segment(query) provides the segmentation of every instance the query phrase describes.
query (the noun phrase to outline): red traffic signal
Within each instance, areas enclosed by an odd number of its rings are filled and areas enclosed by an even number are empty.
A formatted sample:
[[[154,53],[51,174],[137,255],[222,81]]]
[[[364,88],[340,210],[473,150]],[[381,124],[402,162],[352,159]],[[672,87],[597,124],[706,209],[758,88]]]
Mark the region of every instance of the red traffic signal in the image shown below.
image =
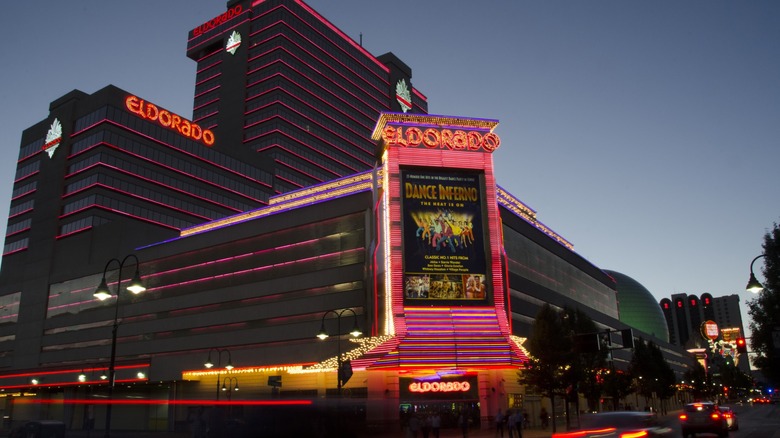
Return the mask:
[[[747,353],[747,348],[746,339],[744,338],[737,338],[736,341],[737,351],[740,353]]]

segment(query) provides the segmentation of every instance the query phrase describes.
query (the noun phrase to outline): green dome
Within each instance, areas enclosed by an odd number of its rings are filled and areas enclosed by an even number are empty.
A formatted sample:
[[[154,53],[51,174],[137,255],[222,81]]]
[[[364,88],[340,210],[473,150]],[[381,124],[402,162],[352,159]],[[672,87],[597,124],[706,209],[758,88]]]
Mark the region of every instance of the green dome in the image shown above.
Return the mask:
[[[669,332],[664,315],[657,301],[649,291],[641,284],[627,275],[615,271],[603,270],[616,281],[618,302],[619,320],[623,323],[669,343]]]

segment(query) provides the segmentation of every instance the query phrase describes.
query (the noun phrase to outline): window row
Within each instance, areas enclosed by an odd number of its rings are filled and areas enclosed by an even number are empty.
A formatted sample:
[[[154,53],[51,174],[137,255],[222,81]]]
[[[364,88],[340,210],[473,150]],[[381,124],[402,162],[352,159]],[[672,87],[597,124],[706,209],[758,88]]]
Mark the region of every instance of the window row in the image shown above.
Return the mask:
[[[265,150],[269,148],[274,148],[279,150],[278,154],[273,156],[278,160],[285,163],[290,155],[294,156],[301,160],[312,164],[311,168],[315,168],[331,172],[331,176],[323,178],[323,180],[328,180],[334,177],[347,176],[358,172],[341,164],[328,157],[328,154],[322,152],[316,147],[300,143],[286,136],[268,136],[251,143],[252,148],[256,150]]]
[[[87,229],[91,227],[95,227],[109,222],[107,219],[96,216],[88,216],[90,217],[81,218],[71,222],[65,224],[60,227],[60,235],[65,235],[73,233],[80,230]]]
[[[13,205],[11,207],[9,211],[9,217],[12,217],[26,211],[32,210],[34,207],[34,200],[33,199],[27,201]]]
[[[284,102],[284,106],[290,108],[312,122],[310,126],[307,122],[307,127],[320,132],[325,131],[337,135],[340,143],[347,142],[358,148],[366,150],[373,150],[373,143],[369,139],[371,131],[365,127],[355,124],[347,125],[343,123],[349,121],[344,117],[334,118],[329,116],[330,112],[317,107],[317,102],[305,103],[301,100],[308,100],[317,101],[309,94],[298,93],[290,94],[290,89],[276,89],[253,100],[248,104],[247,111],[248,115],[245,121],[245,126],[251,125],[264,119],[263,114],[252,113],[257,109],[270,106],[279,101]]]
[[[284,133],[286,137],[296,140],[301,144],[322,154],[324,158],[317,163],[335,162],[345,167],[347,171],[339,171],[340,175],[355,173],[373,168],[373,156],[364,151],[353,148],[346,150],[336,146],[337,144],[327,142],[321,138],[303,130],[286,120],[275,117],[266,122],[254,126],[245,133],[247,139],[251,139],[272,131],[277,130]]]
[[[17,168],[15,176],[15,180],[17,181],[35,173],[40,170],[40,160],[37,160],[27,165]]]
[[[41,138],[21,147],[19,155],[19,161],[23,161],[23,160],[32,156],[41,151],[45,140]]]
[[[144,179],[163,185],[171,187],[194,196],[200,197],[234,210],[243,211],[258,207],[258,203],[252,202],[242,202],[214,191],[196,185],[190,180],[184,180],[179,177],[158,172],[151,168],[136,164],[106,153],[97,153],[72,163],[68,170],[72,174],[99,163],[103,163]],[[71,193],[77,190],[75,186],[71,189],[69,185],[65,193]],[[260,196],[267,196],[267,194],[260,192]]]
[[[25,237],[25,238],[12,242],[7,242],[4,246],[4,255],[25,249],[29,246],[29,238]]]
[[[69,214],[95,206],[100,206],[110,210],[138,218],[144,219],[178,229],[186,228],[201,222],[193,221],[187,221],[168,215],[162,213],[156,210],[152,210],[118,200],[118,199],[103,195],[94,194],[82,198],[71,201],[65,204],[63,210],[63,214]]]
[[[14,223],[9,223],[6,230],[6,236],[12,235],[19,232],[31,227],[32,219],[28,218],[21,221]]]
[[[312,72],[330,80],[334,84],[345,87],[369,102],[386,102],[388,98],[388,92],[390,87],[386,84],[379,88],[373,87],[363,81],[361,76],[355,72],[344,69],[338,69],[339,65],[335,63],[327,63],[328,59],[315,57],[300,44],[306,44],[300,39],[296,38],[291,40],[286,38],[277,32],[284,32],[283,23],[266,31],[253,41],[263,41],[250,49],[249,60],[249,71],[268,63],[268,57],[276,53],[282,53],[283,58],[288,62],[294,61],[295,68],[303,72]]]
[[[102,142],[110,144],[124,150],[179,171],[230,189],[256,199],[264,199],[265,193],[259,187],[261,182],[270,186],[271,177],[268,172],[262,171],[244,163],[239,163],[234,159],[225,160],[247,172],[242,172],[237,175],[232,173],[212,171],[213,167],[206,163],[195,163],[180,158],[152,145],[145,144],[120,134],[104,130],[96,133],[74,144],[74,152],[84,150]]]
[[[70,184],[66,188],[66,193],[71,193],[96,184],[99,184],[149,200],[199,217],[199,219],[207,219],[211,220],[223,217],[228,213],[223,210],[219,211],[211,209],[183,200],[181,196],[177,197],[168,196],[157,190],[153,190],[143,186],[112,177],[103,173],[90,176]]]
[[[389,109],[389,98],[382,102],[372,102],[373,105],[358,97],[337,83],[321,80],[317,72],[304,67],[302,63],[293,60],[287,57],[282,61],[282,54],[275,51],[251,64],[247,81],[247,99],[270,89],[267,80],[278,75],[297,85],[296,89],[301,89],[305,92],[316,96],[333,107],[348,113],[354,119],[360,121],[366,126],[374,123],[380,111]]]
[[[157,124],[144,120],[126,111],[109,106],[104,117],[130,129],[147,135],[169,146],[225,168],[238,174],[271,185],[271,175],[249,164],[221,153],[183,136],[174,131]],[[77,153],[82,148],[91,146],[91,144],[79,146],[73,145],[73,153]],[[127,139],[126,143],[138,143],[137,139]],[[201,124],[202,129],[208,129],[209,127]],[[119,142],[109,141],[120,146]]]
[[[15,199],[19,197],[35,191],[37,190],[37,181],[32,181],[32,182],[22,185],[18,187],[15,187],[12,193],[12,199]]]
[[[294,154],[288,153],[280,149],[276,148],[271,152],[271,156],[276,161],[283,163],[288,166],[297,170],[305,169],[305,173],[313,178],[313,180],[321,181],[328,181],[343,175],[335,175],[331,173],[323,171],[320,167],[314,165],[309,161]],[[279,171],[279,165],[277,168],[277,174]]]
[[[370,82],[377,88],[387,87],[387,72],[373,60],[369,58],[355,47],[353,43],[346,40],[326,25],[314,17],[309,22],[300,21],[299,16],[310,16],[303,10],[292,13],[280,7],[276,12],[263,15],[252,21],[251,28],[252,40],[256,41],[255,34],[282,19],[286,22],[300,34],[317,46],[316,50],[321,51],[328,56],[333,56],[348,68],[356,72],[365,71],[370,74],[365,75],[364,79]]]

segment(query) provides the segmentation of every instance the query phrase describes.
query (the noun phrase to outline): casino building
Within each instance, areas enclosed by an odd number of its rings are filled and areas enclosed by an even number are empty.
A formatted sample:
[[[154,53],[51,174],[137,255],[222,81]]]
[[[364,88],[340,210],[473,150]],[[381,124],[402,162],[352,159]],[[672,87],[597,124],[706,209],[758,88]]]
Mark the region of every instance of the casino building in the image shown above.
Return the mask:
[[[461,411],[484,423],[499,409],[525,408],[534,419],[543,401],[516,383],[527,356],[522,344],[541,305],[582,307],[604,330],[629,328],[620,318],[615,279],[574,252],[572,244],[539,221],[534,210],[500,187],[493,173],[493,157],[507,147],[495,131],[496,119],[428,115],[426,98],[410,84],[411,70],[391,54],[374,57],[300,0],[229,1],[225,12],[191,30],[187,54],[199,64],[192,118],[176,114],[147,98],[110,86],[89,95],[76,90],[52,102],[49,116],[23,132],[0,274],[0,409],[8,422],[42,418],[63,420],[72,429],[112,427],[117,430],[186,430],[190,420],[204,409],[210,420],[220,417],[263,418],[262,427],[273,428],[287,411],[337,409],[363,427],[396,427],[408,412],[436,409],[450,426]],[[664,344],[669,361],[680,371],[690,362],[683,352]],[[137,269],[148,291],[136,296],[123,291]],[[100,302],[92,294],[106,280],[112,298]],[[617,350],[614,361],[623,365],[631,353]],[[109,369],[114,368],[115,386],[109,391]],[[361,335],[351,339],[346,331],[356,328]]]

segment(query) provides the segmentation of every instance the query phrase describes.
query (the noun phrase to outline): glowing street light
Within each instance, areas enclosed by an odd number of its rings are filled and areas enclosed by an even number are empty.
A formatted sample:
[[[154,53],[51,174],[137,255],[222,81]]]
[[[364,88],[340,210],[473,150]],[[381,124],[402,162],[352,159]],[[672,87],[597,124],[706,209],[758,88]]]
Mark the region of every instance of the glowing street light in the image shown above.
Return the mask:
[[[758,258],[767,257],[763,254],[755,257],[752,261],[750,265],[750,276],[749,281],[746,287],[746,291],[754,293],[760,293],[764,288],[762,284],[758,281],[754,274],[753,265]]]

